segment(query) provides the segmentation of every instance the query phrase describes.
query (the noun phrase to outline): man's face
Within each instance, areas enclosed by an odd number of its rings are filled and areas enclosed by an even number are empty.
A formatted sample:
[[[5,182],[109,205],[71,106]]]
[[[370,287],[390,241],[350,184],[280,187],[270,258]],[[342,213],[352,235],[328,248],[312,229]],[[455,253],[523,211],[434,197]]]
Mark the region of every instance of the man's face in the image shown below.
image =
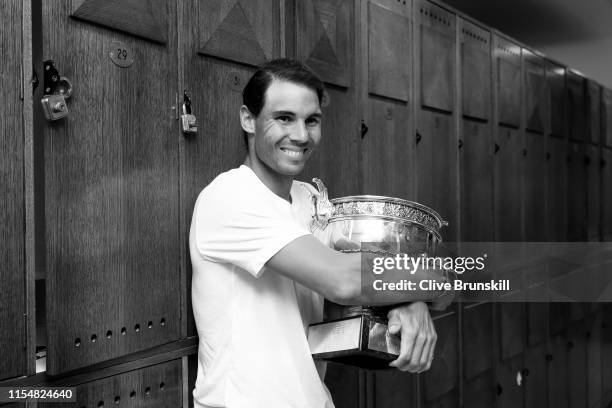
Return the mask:
[[[319,142],[321,135],[321,111],[318,98],[315,91],[299,84],[274,79],[268,88],[265,95],[265,103],[258,117],[254,118],[254,152],[249,152],[252,159],[263,163],[274,176],[295,176],[302,171],[306,162]]]

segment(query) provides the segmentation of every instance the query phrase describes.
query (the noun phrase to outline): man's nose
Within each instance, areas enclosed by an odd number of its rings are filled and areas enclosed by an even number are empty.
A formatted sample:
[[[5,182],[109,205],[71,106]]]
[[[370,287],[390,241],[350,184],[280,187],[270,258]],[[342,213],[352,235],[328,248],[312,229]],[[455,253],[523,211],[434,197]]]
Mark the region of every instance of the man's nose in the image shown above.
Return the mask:
[[[294,130],[294,132],[292,132],[292,140],[297,141],[295,142],[305,143],[308,141],[309,137],[309,133],[306,124],[302,121],[298,121]]]

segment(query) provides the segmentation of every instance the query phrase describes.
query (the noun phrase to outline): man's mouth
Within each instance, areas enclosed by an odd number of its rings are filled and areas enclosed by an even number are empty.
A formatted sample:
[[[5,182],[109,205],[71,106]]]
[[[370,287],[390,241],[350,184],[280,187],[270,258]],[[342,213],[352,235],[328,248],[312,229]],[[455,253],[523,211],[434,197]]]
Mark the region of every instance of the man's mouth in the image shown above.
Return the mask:
[[[300,158],[301,157],[306,153],[307,149],[305,148],[287,148],[281,147],[280,149],[289,156],[296,158]]]

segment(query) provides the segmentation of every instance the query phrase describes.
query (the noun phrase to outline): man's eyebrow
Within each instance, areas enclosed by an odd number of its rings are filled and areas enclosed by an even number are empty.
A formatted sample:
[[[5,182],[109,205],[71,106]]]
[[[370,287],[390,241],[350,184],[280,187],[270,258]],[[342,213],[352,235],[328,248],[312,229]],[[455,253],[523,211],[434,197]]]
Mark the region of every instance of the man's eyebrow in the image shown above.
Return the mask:
[[[284,111],[280,110],[282,111],[275,111],[274,110],[273,115],[286,115],[295,116],[295,113],[290,111]]]
[[[322,117],[322,112],[316,112],[308,116],[310,117],[314,117],[318,118]]]

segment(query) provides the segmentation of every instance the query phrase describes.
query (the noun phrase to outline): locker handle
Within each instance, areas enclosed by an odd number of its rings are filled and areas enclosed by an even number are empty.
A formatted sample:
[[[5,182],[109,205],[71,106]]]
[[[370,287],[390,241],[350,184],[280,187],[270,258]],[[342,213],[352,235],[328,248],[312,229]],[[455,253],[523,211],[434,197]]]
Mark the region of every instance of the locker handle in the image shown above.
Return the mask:
[[[459,139],[458,142],[458,147],[460,150],[463,146],[463,142],[462,139]]]
[[[421,134],[417,131],[416,134],[416,143],[419,144],[422,138]]]
[[[361,138],[363,139],[368,132],[369,128],[368,127],[362,119],[361,122],[361,128],[360,126]]]
[[[500,146],[496,143],[495,142],[494,149],[494,154],[497,154],[499,152],[500,148]]]
[[[503,391],[503,387],[498,383],[496,385],[496,395],[498,396],[502,395]]]

